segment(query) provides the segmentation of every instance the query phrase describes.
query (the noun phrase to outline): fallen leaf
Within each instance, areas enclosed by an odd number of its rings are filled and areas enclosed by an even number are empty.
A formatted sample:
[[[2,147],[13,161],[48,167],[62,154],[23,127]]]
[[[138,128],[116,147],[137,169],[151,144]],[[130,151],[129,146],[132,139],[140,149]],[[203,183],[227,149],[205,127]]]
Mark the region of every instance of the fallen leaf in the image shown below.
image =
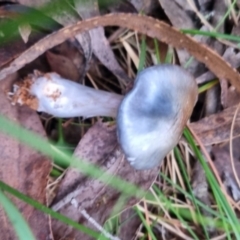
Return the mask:
[[[136,213],[133,209],[129,208],[130,209],[126,209],[120,216],[120,220],[119,224],[120,226],[119,233],[118,235],[120,239],[133,239],[137,231],[137,230],[141,224],[142,223],[140,219]]]
[[[88,159],[88,163],[89,162],[93,164],[98,164],[101,159],[105,159],[115,148],[117,146],[116,129],[115,127],[109,127],[108,125],[101,122],[97,122],[94,126],[90,128],[87,132],[82,138],[75,150],[74,155],[84,159]],[[71,168],[66,171],[64,179],[62,181],[60,186],[58,190],[57,196],[53,202],[57,202],[65,196],[72,191],[73,186],[75,186],[81,182],[86,176],[81,174],[80,172]]]
[[[53,53],[49,51],[46,54],[47,59],[52,71],[57,73],[63,77],[74,81],[78,81],[80,78],[80,73],[77,68],[74,64],[68,57],[58,54]]]
[[[43,204],[46,204],[46,193],[47,179],[51,168],[51,164],[50,160],[31,148],[20,143],[12,138],[0,133],[0,147],[1,151],[0,164],[1,165],[0,172],[0,180],[15,188],[19,191],[25,194]],[[45,137],[44,130],[37,114],[29,108],[23,107],[20,108],[12,106],[6,98],[5,92],[0,91],[0,114],[1,114],[19,123],[24,127],[35,132],[39,135]],[[44,240],[48,238],[50,234],[49,220],[48,216],[30,206],[30,205],[15,198],[11,198],[17,207],[23,215],[28,223],[36,238],[40,240]],[[1,239],[17,239],[11,225],[8,220],[2,208],[1,207],[0,213]]]
[[[119,80],[122,84],[127,85],[130,81],[130,80],[127,75],[117,61],[113,52],[105,36],[105,33],[103,27],[99,27],[90,31],[89,30],[93,52],[103,65],[109,69]],[[82,2],[78,1],[75,1],[75,6],[77,11],[84,21],[85,20],[100,15],[98,7],[98,1],[94,0],[91,0]]]
[[[190,123],[190,126],[193,130],[198,136],[203,144],[203,145],[207,146],[215,144],[224,142],[229,141],[230,137],[230,132],[233,119],[237,107],[235,106],[226,109],[219,113],[213,114],[198,121],[199,122]],[[238,110],[238,112],[235,123],[234,127],[233,136],[234,139],[240,135],[240,114]]]
[[[214,146],[212,149],[212,153],[215,160],[214,163],[219,175],[222,179],[224,185],[228,193],[236,202],[240,200],[240,187],[236,178],[237,177],[239,181],[240,175],[240,164],[238,158],[239,160],[240,152],[239,144],[240,142],[240,138],[238,138],[233,140],[233,167],[232,165],[230,155],[229,147],[229,143],[226,144],[228,145],[220,146]],[[236,176],[235,177],[234,170],[236,174]]]

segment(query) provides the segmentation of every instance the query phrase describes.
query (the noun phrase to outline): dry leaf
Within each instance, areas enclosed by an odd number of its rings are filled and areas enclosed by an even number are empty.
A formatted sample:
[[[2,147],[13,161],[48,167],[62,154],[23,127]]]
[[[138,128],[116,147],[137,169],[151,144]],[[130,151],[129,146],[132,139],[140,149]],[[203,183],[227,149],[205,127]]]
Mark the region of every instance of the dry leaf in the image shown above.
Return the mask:
[[[43,204],[46,204],[46,194],[47,178],[51,169],[51,163],[48,159],[29,147],[22,144],[12,138],[0,133],[1,154],[0,161],[1,168],[0,169],[0,176],[1,180],[25,194]],[[12,120],[19,122],[24,127],[33,131],[37,134],[45,137],[44,130],[38,116],[35,112],[28,108],[23,107],[19,108],[11,106],[4,93],[0,91],[0,113]],[[19,200],[12,198],[17,207],[25,218],[37,239],[44,240],[48,238],[50,234],[49,220],[48,216],[37,210],[31,206]],[[17,239],[11,225],[8,220],[2,208],[0,212],[1,239]]]
[[[91,41],[93,52],[100,61],[106,67],[118,78],[121,83],[125,85],[130,82],[130,80],[122,68],[117,61],[111,48],[105,36],[104,29],[101,27],[97,27],[99,28],[94,29],[89,32],[91,39]],[[100,15],[98,7],[98,1],[94,0],[83,1],[75,1],[75,6],[77,11],[82,18],[84,20]]]
[[[230,137],[230,132],[231,126],[235,112],[237,108],[236,106],[225,109],[226,110],[222,111],[222,112],[211,115],[200,120],[198,122],[190,123],[190,126],[200,139],[203,144],[203,145],[207,146],[215,144],[224,142],[229,141]],[[233,135],[234,139],[240,135],[240,114],[238,110],[238,112],[235,123],[234,128]]]
[[[53,53],[49,51],[46,54],[47,59],[52,71],[57,73],[63,77],[71,80],[78,81],[80,78],[80,73],[77,68],[75,64],[67,57],[62,55]]]
[[[132,209],[131,208],[126,210],[120,215],[120,223],[119,221],[120,228],[118,232],[119,234],[118,233],[119,238],[123,240],[126,239],[133,239],[137,231],[137,230],[141,224],[142,223],[140,219],[136,214],[136,212]]]
[[[136,8],[138,12],[144,12],[146,15],[150,13],[154,10],[159,6],[159,4],[158,0],[130,0],[129,2]]]
[[[106,158],[115,148],[117,146],[116,129],[115,127],[111,127],[106,124],[98,122],[92,127],[91,127],[83,137],[76,148],[74,154],[79,157],[84,159],[88,159],[88,163],[89,162],[93,164],[98,164],[101,160]],[[58,191],[57,196],[54,201],[57,202],[65,196],[72,191],[72,188],[81,182],[86,176],[81,174],[79,171],[70,168],[66,171],[65,176],[62,182]]]
[[[212,150],[212,153],[215,160],[214,163],[219,175],[222,179],[224,185],[228,193],[236,202],[240,200],[240,187],[236,178],[240,179],[240,164],[238,158],[239,160],[240,152],[239,144],[240,142],[240,138],[238,138],[233,140],[233,167],[232,165],[230,157],[229,144],[228,142],[227,145],[223,146],[214,146]],[[234,174],[233,168],[235,170],[236,176]]]

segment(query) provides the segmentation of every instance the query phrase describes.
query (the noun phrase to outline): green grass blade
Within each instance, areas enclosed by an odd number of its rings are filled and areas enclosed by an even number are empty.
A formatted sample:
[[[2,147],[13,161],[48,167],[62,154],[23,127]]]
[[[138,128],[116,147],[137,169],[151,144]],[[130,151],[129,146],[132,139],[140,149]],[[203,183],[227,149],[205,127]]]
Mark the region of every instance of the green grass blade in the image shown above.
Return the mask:
[[[193,199],[193,203],[196,209],[198,215],[201,216],[200,211],[200,210],[196,201],[196,198],[193,193],[188,177],[186,170],[184,166],[183,161],[179,150],[176,146],[174,150],[174,151],[176,158],[178,161],[178,163],[183,174],[182,175],[185,182],[192,198]],[[207,240],[208,238],[209,240],[208,232],[202,218],[200,216],[200,223],[204,231]]]
[[[143,69],[145,65],[146,59],[146,36],[142,36],[140,51],[140,55],[139,59],[140,58],[139,62],[138,71],[144,70]]]
[[[231,10],[234,9],[234,8],[236,4],[237,0],[234,0],[229,6],[225,14],[221,19],[215,28],[216,32],[219,28],[224,22],[230,14]]]
[[[166,208],[171,212],[175,214],[177,218],[178,219],[182,222],[181,223],[187,230],[192,236],[195,240],[199,239],[198,238],[196,234],[194,232],[189,226],[189,225],[183,218],[180,212],[179,213],[179,209],[177,209],[171,206],[173,205],[171,201],[170,202],[159,189],[155,186],[153,186],[153,188],[158,195],[159,196],[159,200],[163,203],[166,204]]]
[[[189,130],[185,128],[184,133],[184,135],[191,146],[197,158],[200,162],[206,174],[207,179],[211,188],[213,192],[213,194],[216,200],[221,206],[223,210],[225,215],[226,215],[236,239],[240,239],[240,231],[239,227],[240,223],[237,218],[236,215],[230,206],[220,188],[216,180],[208,166],[206,162],[201,153],[194,142],[191,134]]]
[[[161,63],[160,52],[159,51],[159,47],[158,40],[156,39],[154,39],[154,46],[156,54],[157,62],[159,65]]]
[[[42,204],[27,196],[23,194],[17,190],[11,187],[5,183],[1,181],[0,182],[0,189],[1,189],[7,192],[21,200],[25,202],[44,213],[48,214],[52,217],[80,231],[87,234],[92,237],[97,238],[98,238],[100,233],[93,230],[78,223],[63,215],[56,212]],[[23,239],[26,240],[26,239],[27,238]]]
[[[150,235],[153,240],[157,240],[152,230],[151,226],[149,226],[144,217],[141,211],[136,207],[134,207],[134,209],[138,215],[146,229],[147,229],[149,235],[149,237]]]
[[[35,238],[30,228],[25,220],[19,211],[11,201],[5,195],[1,189],[0,191],[0,203],[5,211],[12,225],[15,230],[16,234],[20,240],[27,240],[25,239],[31,240],[35,240]]]
[[[181,32],[188,34],[195,35],[199,35],[212,37],[216,38],[229,40],[231,41],[235,41],[239,43],[240,41],[240,37],[234,35],[224,34],[216,32],[212,32],[202,31],[195,29],[181,29]]]
[[[219,83],[219,80],[215,79],[216,80],[213,80],[207,83],[200,87],[199,86],[198,92],[199,94],[204,92],[211,88]]]
[[[200,207],[206,211],[208,213],[212,215],[212,216],[222,220],[229,223],[228,219],[226,217],[221,219],[221,215],[217,212],[207,206],[203,203],[197,199],[195,199],[195,200],[199,207]],[[193,201],[191,194],[190,194],[184,190],[179,186],[172,181],[167,177],[164,174],[160,173],[161,177],[165,180],[170,184],[171,184],[173,188],[175,188],[182,194],[191,201]],[[223,225],[219,223],[218,226],[222,226]]]

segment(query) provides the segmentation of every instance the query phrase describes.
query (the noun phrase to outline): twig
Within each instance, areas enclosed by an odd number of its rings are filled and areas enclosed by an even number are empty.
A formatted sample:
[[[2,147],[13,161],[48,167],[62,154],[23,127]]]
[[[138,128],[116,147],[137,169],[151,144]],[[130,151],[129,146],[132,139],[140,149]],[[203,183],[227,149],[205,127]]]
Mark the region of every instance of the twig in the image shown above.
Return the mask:
[[[85,209],[81,209],[78,204],[77,200],[74,197],[71,201],[71,203],[85,218],[86,219],[98,230],[106,237],[110,239],[111,240],[119,240],[121,239],[117,237],[112,235],[105,230],[98,222],[89,215]]]

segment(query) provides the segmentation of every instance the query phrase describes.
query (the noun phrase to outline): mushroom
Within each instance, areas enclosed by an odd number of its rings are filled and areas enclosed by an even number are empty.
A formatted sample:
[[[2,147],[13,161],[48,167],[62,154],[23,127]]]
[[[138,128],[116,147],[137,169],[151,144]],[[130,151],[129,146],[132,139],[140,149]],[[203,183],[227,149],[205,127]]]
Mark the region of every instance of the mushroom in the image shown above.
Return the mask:
[[[10,94],[13,104],[17,103],[27,105],[38,111],[43,111],[58,117],[69,117],[82,116],[86,117],[101,116],[105,116],[116,117],[117,123],[117,133],[120,144],[130,164],[136,169],[142,170],[152,168],[160,164],[161,160],[165,157],[178,142],[181,136],[183,129],[191,115],[197,99],[198,93],[197,85],[195,79],[185,70],[179,66],[167,64],[163,64],[147,68],[138,74],[134,85],[132,89],[124,98],[120,95],[90,88],[62,78],[56,73],[42,74],[36,73],[24,81],[22,85],[14,85],[14,92]]]
[[[162,160],[174,147],[178,142],[182,134],[184,128],[192,112],[197,100],[198,92],[196,81],[187,71],[180,67],[175,65],[166,64],[164,65],[159,65],[147,68],[137,75],[133,89],[125,96],[119,108],[117,118],[117,131],[120,144],[130,164],[136,169],[143,170],[152,168],[160,164]]]

